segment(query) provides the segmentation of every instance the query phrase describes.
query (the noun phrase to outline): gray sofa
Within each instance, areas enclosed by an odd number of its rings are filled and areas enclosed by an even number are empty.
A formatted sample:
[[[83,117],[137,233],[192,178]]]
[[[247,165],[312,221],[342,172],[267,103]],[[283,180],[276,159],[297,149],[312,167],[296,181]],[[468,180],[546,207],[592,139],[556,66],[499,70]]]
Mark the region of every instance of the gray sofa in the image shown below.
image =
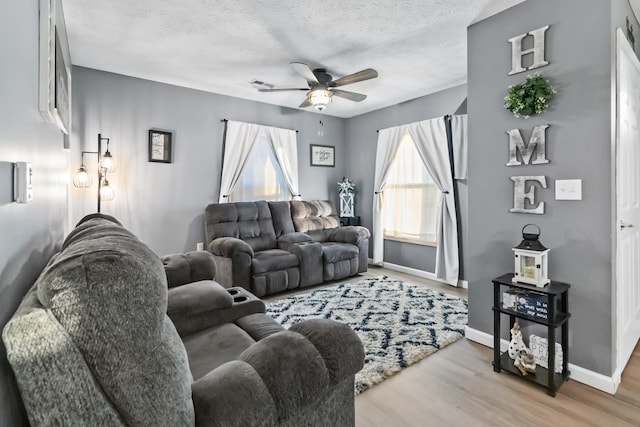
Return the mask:
[[[338,280],[367,271],[370,231],[364,227],[356,226],[341,227],[335,208],[329,201],[306,201],[274,202],[259,201],[216,204],[210,204],[205,209],[205,231],[208,250],[214,255],[217,271],[216,280],[225,286],[241,286],[259,297],[291,289],[319,284],[325,281]]]
[[[264,314],[264,304],[244,289],[236,287],[226,289],[211,279],[215,269],[212,256],[204,252],[165,257],[163,261],[112,217],[96,214],[84,218],[66,239],[60,252],[52,258],[3,331],[3,338],[31,425],[266,426],[354,425],[353,377],[363,364],[364,355],[361,342],[349,327],[329,320],[316,320],[299,323],[286,330]]]

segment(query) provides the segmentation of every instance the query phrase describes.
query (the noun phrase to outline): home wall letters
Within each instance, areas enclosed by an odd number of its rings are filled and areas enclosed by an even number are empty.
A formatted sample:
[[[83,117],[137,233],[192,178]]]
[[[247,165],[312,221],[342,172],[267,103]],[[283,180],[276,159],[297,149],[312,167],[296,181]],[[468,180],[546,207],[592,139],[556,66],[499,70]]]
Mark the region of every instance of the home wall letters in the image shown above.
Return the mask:
[[[545,58],[545,35],[550,26],[548,25],[511,38],[507,41],[511,44],[511,70],[507,75],[512,75],[548,65],[549,63]],[[506,166],[513,166],[546,164],[550,163],[546,156],[546,131],[550,126],[549,124],[534,126],[530,139],[526,145],[519,129],[512,129],[505,132],[509,135],[509,161]],[[509,211],[513,213],[544,214],[545,202],[536,203],[535,194],[535,186],[532,182],[537,182],[543,189],[547,188],[546,176],[511,176],[510,179],[513,183],[513,206]],[[529,49],[523,49],[522,44],[526,36],[531,36],[533,40],[533,47]],[[521,65],[525,55],[533,55],[532,64],[526,68]],[[518,160],[517,154],[519,151],[522,161]],[[528,200],[530,207],[525,207]],[[527,183],[531,185],[527,191]]]

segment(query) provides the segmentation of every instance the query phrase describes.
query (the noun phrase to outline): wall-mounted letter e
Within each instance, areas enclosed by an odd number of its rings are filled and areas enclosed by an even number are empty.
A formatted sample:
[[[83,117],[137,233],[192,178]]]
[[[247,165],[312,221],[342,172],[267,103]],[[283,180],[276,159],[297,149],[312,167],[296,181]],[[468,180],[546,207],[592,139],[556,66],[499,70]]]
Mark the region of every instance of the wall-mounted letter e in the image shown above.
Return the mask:
[[[527,181],[536,181],[541,184],[542,188],[547,188],[546,180],[546,176],[513,176],[509,178],[514,182],[514,197],[513,208],[510,209],[510,212],[515,213],[540,214],[544,214],[544,207],[545,203],[541,202],[535,207],[535,187],[532,185],[528,191],[526,191],[526,185]],[[525,208],[525,203],[526,199],[534,207],[530,208]]]

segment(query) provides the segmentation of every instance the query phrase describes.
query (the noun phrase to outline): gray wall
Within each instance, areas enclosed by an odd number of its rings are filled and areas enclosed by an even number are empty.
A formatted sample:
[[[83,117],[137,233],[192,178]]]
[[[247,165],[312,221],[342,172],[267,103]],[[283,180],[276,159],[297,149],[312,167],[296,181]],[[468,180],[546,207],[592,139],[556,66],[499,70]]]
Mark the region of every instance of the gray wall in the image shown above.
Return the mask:
[[[571,363],[607,375],[612,373],[611,244],[611,93],[611,3],[598,0],[539,0],[522,3],[500,14],[472,26],[468,30],[469,194],[468,276],[471,281],[469,285],[469,326],[492,334],[492,278],[513,270],[511,248],[521,240],[520,230],[525,223],[536,223],[542,230],[541,241],[551,249],[549,271],[552,279],[571,283],[570,300],[570,335]],[[509,38],[545,25],[551,26],[547,33],[547,55],[550,65],[537,69],[550,79],[559,92],[549,111],[527,120],[515,118],[501,106],[508,86],[522,81],[531,72],[508,76],[511,62]],[[527,139],[533,127],[539,124],[550,124],[547,141],[548,165],[506,167],[508,148],[506,130],[520,128]],[[508,210],[512,207],[513,189],[509,176],[546,175],[549,188],[536,190],[538,200],[546,202],[545,215],[512,214]],[[554,201],[554,179],[582,178],[583,201]]]
[[[464,103],[467,93],[467,85],[462,85],[349,119],[346,126],[347,156],[351,160],[346,175],[356,182],[358,189],[356,204],[356,215],[361,216],[362,224],[368,228],[372,227],[373,188],[377,135],[377,130],[455,113],[460,105]],[[433,272],[435,268],[435,247],[417,245],[392,241],[385,241],[384,261],[420,270]],[[458,192],[463,236],[466,232],[467,209],[466,204],[466,181],[458,181]],[[464,267],[464,246],[461,250],[462,261],[460,266]]]
[[[229,119],[285,128],[297,129],[300,191],[304,200],[329,198],[337,203],[337,183],[344,175],[349,154],[344,144],[345,120],[293,109],[286,108],[80,67],[74,67],[73,108],[74,119],[73,146],[71,152],[71,168],[76,170],[80,162],[80,150],[96,151],[98,132],[111,139],[110,148],[118,163],[118,172],[109,175],[109,182],[115,186],[116,195],[113,201],[103,203],[102,211],[114,215],[157,253],[164,254],[195,250],[196,242],[204,242],[203,210],[207,204],[218,201],[221,167],[223,124],[220,119]],[[148,131],[151,127],[174,132],[174,147],[173,164],[148,163]],[[74,222],[96,209],[95,188],[82,190],[71,187],[73,205],[72,218]],[[335,146],[336,168],[310,167],[309,148],[310,143]],[[85,156],[86,163],[95,174],[96,155]],[[320,127],[324,134],[317,135]]]
[[[0,105],[0,224],[0,324],[0,331],[15,311],[22,297],[34,282],[40,271],[60,244],[65,231],[67,215],[67,198],[66,181],[68,174],[67,152],[63,148],[63,135],[53,124],[45,124],[38,110],[38,1],[15,1],[4,2],[0,19],[0,56],[2,63],[0,70],[0,84],[2,101]],[[18,426],[27,423],[13,375],[8,364],[4,345],[0,341],[0,426]],[[17,161],[31,162],[33,167],[34,200],[27,204],[12,203],[12,164]]]

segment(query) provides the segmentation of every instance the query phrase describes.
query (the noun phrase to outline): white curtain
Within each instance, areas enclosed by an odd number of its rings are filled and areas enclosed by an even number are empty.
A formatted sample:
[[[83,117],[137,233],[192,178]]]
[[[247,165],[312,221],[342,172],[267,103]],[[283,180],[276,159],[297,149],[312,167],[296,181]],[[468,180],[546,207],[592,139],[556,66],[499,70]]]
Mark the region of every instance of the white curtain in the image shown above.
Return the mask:
[[[459,275],[458,236],[453,180],[444,118],[437,118],[407,125],[407,129],[413,140],[420,155],[436,185],[441,190],[440,212],[435,270],[436,277],[452,285],[457,286]]]
[[[299,191],[298,178],[298,168],[297,145],[296,131],[288,129],[284,129],[272,127],[266,127],[267,131],[270,138],[271,146],[284,176],[288,188],[291,193],[293,200],[301,200]]]
[[[298,175],[297,140],[296,131],[228,120],[227,124],[219,198],[219,203],[227,203],[229,194],[233,191],[246,164],[247,159],[259,137],[265,134],[270,140],[270,146],[274,153],[285,179],[288,188],[294,199],[299,199]]]
[[[244,168],[247,159],[263,127],[259,125],[247,123],[231,121],[227,121],[226,128],[226,134],[223,158],[222,172],[219,196],[219,203],[227,203],[229,195],[233,190]]]
[[[435,271],[436,277],[456,287],[458,281],[459,269],[457,224],[452,173],[444,118],[437,118],[392,128],[380,130],[377,147],[374,190],[373,223],[373,262],[379,264],[383,261],[383,230],[381,193],[384,186],[389,166],[404,133],[408,132],[415,144],[419,154],[434,182],[441,192],[440,208],[438,224],[438,240],[436,250],[436,264]]]
[[[379,265],[383,263],[384,242],[383,231],[384,225],[382,191],[386,181],[389,172],[389,168],[400,143],[404,132],[400,127],[379,130],[374,175],[373,218],[373,263]]]
[[[454,161],[454,178],[457,180],[463,180],[467,179],[467,152],[468,148],[467,121],[467,115],[455,115],[451,117],[452,136]]]

